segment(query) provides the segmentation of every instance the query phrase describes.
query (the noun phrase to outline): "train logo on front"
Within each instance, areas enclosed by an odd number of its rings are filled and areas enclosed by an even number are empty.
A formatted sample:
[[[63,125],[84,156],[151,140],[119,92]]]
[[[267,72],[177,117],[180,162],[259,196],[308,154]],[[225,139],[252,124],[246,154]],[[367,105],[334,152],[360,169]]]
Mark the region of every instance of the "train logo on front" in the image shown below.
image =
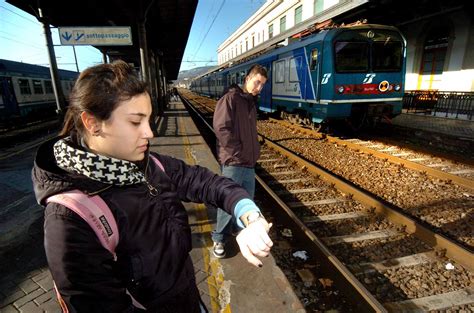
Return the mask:
[[[370,73],[369,74],[368,73],[362,83],[364,84],[368,84],[372,83],[373,79],[375,78],[376,74]]]
[[[331,73],[325,73],[322,78],[321,83],[322,85],[327,84],[330,77],[331,77]]]

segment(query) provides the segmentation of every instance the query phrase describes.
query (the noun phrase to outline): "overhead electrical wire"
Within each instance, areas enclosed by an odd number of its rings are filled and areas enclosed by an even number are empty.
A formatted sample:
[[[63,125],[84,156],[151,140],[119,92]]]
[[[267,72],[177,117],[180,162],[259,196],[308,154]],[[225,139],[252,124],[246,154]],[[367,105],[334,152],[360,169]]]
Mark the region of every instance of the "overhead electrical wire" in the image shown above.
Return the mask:
[[[208,29],[204,37],[199,46],[194,54],[195,57],[199,51],[200,47],[201,49],[202,44],[205,40],[215,21],[219,15],[219,14],[223,7],[225,3],[225,0],[223,0],[220,7],[219,8],[211,23],[211,24]]]

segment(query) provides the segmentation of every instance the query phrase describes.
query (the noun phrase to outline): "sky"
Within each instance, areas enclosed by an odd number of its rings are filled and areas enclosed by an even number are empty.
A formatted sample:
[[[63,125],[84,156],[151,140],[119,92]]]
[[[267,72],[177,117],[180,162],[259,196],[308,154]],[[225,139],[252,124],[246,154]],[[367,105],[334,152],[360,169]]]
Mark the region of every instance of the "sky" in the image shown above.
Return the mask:
[[[229,36],[259,8],[264,4],[266,0],[199,0],[197,8],[181,65],[180,71],[202,66],[217,65],[217,48]],[[35,17],[18,9],[2,0],[0,0],[0,59],[4,59],[40,65],[49,66],[48,56],[42,26]],[[59,37],[57,29],[51,28],[58,68],[76,71],[77,68],[81,71],[88,67],[102,62],[102,55],[100,51],[91,46],[74,46],[77,58],[77,67],[75,62],[73,46],[60,46]]]

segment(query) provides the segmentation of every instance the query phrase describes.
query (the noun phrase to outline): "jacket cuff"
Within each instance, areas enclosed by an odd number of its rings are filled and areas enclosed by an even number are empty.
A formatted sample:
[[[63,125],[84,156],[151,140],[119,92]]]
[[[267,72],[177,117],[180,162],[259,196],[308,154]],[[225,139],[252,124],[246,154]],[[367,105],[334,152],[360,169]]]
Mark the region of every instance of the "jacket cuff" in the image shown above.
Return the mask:
[[[260,210],[257,206],[251,199],[246,198],[238,201],[235,206],[234,211],[234,216],[236,217],[237,225],[241,228],[245,228],[245,226],[240,219],[240,217],[246,213],[251,211],[255,211],[260,212]]]

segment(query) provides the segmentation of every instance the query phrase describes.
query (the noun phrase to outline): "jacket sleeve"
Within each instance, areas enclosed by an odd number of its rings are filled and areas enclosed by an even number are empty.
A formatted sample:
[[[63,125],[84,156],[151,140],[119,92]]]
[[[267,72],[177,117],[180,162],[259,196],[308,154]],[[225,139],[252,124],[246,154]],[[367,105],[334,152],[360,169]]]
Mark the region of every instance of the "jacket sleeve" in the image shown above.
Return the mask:
[[[132,305],[130,297],[126,293],[122,283],[117,277],[114,266],[115,262],[112,255],[102,246],[91,227],[75,213],[62,205],[51,203],[47,206],[45,213],[44,232],[44,242],[46,255],[52,276],[60,294],[70,313],[79,312],[141,312]]]
[[[226,94],[217,102],[215,110],[213,117],[213,126],[215,133],[219,146],[226,150],[228,152],[229,156],[233,156],[234,151],[240,151],[240,147],[241,143],[240,140],[235,132],[235,122],[234,112],[235,108],[233,106],[232,95]]]
[[[168,156],[161,155],[157,155],[164,167],[166,173],[176,187],[178,196],[181,201],[193,202],[209,204],[223,209],[230,214],[234,215],[233,211],[238,201],[245,199],[250,197],[246,190],[229,178],[217,175],[206,168],[199,166],[192,166],[188,165],[182,161]]]

